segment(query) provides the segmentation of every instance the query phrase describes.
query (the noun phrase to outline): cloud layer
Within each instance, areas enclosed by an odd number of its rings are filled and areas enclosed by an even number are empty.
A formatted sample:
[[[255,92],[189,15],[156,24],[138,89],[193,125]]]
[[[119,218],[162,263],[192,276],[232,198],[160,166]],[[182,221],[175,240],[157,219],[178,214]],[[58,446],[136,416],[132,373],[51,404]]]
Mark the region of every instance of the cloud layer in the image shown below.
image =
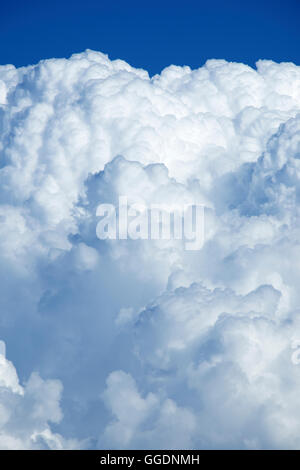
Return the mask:
[[[241,64],[212,59],[199,69],[171,66],[150,79],[146,71],[135,69],[121,60],[110,61],[106,55],[90,50],[67,59],[52,59],[18,69],[11,65],[0,66],[0,335],[2,340],[0,354],[0,448],[300,448],[299,375],[300,339],[299,288],[300,106],[300,68],[291,63],[258,62],[256,70]],[[197,202],[205,205],[205,243],[201,251],[187,252],[180,240],[98,240],[96,208],[101,203],[116,203],[122,194],[131,202],[169,204]]]

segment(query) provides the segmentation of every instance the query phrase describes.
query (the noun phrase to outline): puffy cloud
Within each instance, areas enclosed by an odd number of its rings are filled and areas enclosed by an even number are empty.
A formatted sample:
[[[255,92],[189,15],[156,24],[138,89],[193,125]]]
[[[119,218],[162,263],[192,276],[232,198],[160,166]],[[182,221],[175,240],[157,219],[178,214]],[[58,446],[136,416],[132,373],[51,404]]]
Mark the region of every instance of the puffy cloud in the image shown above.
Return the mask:
[[[59,423],[62,418],[62,412],[60,406],[62,387],[61,383],[57,380],[44,380],[36,373],[31,374],[30,378],[24,386],[20,385],[16,370],[12,363],[5,358],[5,345],[1,341],[2,345],[0,355],[0,449],[49,449],[78,448],[81,444],[73,440],[69,440],[65,439],[59,434],[52,432],[49,423]]]
[[[100,441],[100,445],[107,444],[106,447],[113,448],[162,448],[189,448],[192,444],[191,438],[196,427],[196,420],[192,413],[187,409],[178,407],[174,401],[169,399],[164,399],[150,392],[144,399],[140,394],[132,377],[122,371],[115,371],[109,375],[107,382],[107,386],[103,396],[115,418],[115,420],[108,424]],[[152,426],[148,427],[151,422]]]
[[[0,405],[1,448],[65,448],[75,446],[121,448],[299,448],[300,417],[297,409],[299,329],[299,241],[300,68],[293,64],[259,60],[256,69],[222,60],[211,60],[197,70],[172,65],[154,77],[119,60],[111,61],[106,55],[89,50],[70,58],[45,60],[36,65],[17,69],[13,65],[0,66],[0,331],[20,375],[20,382],[13,365],[5,357],[4,345],[0,342]],[[96,209],[100,203],[117,204],[120,196],[127,196],[128,203],[173,205],[197,203],[205,205],[205,243],[200,251],[187,251],[182,240],[98,240]]]
[[[296,431],[299,425],[297,392],[299,385],[299,375],[292,358],[292,347],[291,340],[295,331],[299,331],[299,319],[296,313],[290,315],[288,322],[278,315],[280,308],[280,293],[271,286],[262,286],[245,296],[237,296],[233,291],[216,289],[211,291],[193,283],[189,288],[179,288],[164,294],[153,304],[141,314],[136,324],[137,334],[137,352],[153,382],[163,381],[167,390],[178,399],[184,394],[186,406],[192,408],[198,424],[192,435],[193,448],[298,448],[300,443]]]

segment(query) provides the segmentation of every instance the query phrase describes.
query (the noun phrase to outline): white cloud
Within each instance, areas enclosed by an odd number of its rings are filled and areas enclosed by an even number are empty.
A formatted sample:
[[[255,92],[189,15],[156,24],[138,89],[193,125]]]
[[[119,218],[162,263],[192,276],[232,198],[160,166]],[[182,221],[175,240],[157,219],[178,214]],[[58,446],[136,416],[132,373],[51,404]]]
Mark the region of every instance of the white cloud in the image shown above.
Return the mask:
[[[160,448],[189,448],[191,445],[191,437],[196,427],[196,421],[194,416],[189,410],[178,407],[174,401],[169,399],[164,399],[150,392],[144,399],[140,394],[132,377],[122,371],[115,371],[108,376],[107,383],[107,387],[104,393],[104,398],[115,419],[107,425],[104,435],[100,438],[100,446],[104,444],[105,448]]]
[[[4,346],[0,355],[0,449],[51,449],[78,448],[81,444],[73,440],[65,439],[58,434],[51,431],[50,423],[59,423],[62,418],[62,413],[59,402],[61,398],[62,386],[60,382],[56,380],[42,380],[37,373],[33,373],[25,385],[21,386],[15,369],[12,363],[8,361],[3,353],[6,351]]]
[[[299,256],[300,68],[293,64],[259,60],[256,69],[222,60],[211,60],[197,70],[172,65],[151,79],[146,71],[135,69],[121,60],[111,61],[102,53],[87,51],[67,59],[50,59],[28,67],[0,66],[0,331],[22,378],[21,386],[14,367],[2,354],[0,374],[1,400],[1,448],[70,447],[84,441],[86,446],[104,447],[299,448],[300,418],[297,408],[299,386],[298,365],[291,359],[299,340]],[[96,207],[101,203],[116,203],[123,194],[132,202],[167,204],[198,202],[205,204],[205,243],[202,251],[186,252],[182,241],[100,241],[96,235]],[[65,386],[62,404],[60,382],[51,379],[58,376]]]

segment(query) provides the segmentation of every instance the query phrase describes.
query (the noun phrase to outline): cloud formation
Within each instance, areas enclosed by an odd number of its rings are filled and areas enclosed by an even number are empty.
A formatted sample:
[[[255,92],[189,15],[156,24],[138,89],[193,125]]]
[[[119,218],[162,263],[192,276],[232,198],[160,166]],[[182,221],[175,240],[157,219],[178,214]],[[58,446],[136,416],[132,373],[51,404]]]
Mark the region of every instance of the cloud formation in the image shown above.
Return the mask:
[[[67,59],[50,59],[29,67],[0,66],[0,333],[8,348],[0,354],[0,448],[262,448],[300,448],[299,378],[298,351],[300,341],[299,280],[300,108],[300,68],[291,63],[277,64],[268,60],[259,61],[255,70],[246,65],[211,59],[199,69],[171,66],[152,78],[143,70],[135,69],[121,60],[111,61],[103,53],[87,51]],[[98,218],[95,211],[100,203],[116,203],[123,194],[133,203],[154,204],[198,203],[205,205],[205,243],[201,251],[187,252],[181,240],[98,240],[96,233]]]
[[[62,418],[62,412],[60,406],[60,401],[62,389],[61,383],[56,380],[42,380],[36,372],[32,374],[24,387],[20,385],[16,371],[12,363],[5,358],[5,345],[1,341],[0,366],[0,448],[5,450],[52,449],[65,449],[80,448],[80,443],[73,440],[67,440],[57,433],[53,433],[49,423],[59,423]]]

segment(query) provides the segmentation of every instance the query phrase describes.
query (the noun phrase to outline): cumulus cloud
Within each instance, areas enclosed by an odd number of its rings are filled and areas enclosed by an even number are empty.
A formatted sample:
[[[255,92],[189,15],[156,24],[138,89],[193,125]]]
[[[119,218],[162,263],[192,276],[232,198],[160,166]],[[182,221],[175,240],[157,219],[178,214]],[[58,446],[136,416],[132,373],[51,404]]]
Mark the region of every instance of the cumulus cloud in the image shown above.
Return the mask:
[[[119,60],[113,61],[103,54],[89,50],[66,59],[50,59],[29,67],[0,66],[0,332],[7,345],[9,357],[18,369],[20,381],[0,342],[0,446],[4,448],[65,448],[76,447],[121,448],[300,448],[300,417],[298,409],[299,373],[299,272],[300,104],[300,68],[293,64],[260,60],[254,69],[246,65],[211,59],[198,69],[170,66],[154,77]],[[96,233],[98,204],[118,204],[119,197],[126,195],[130,204],[203,204],[205,208],[205,242],[201,251],[187,251],[182,240],[99,240]]]
[[[32,373],[29,379],[24,386],[21,386],[14,366],[5,356],[5,345],[1,340],[0,361],[0,445],[1,449],[10,450],[16,449],[20,450],[33,449],[68,449],[80,447],[80,443],[75,441],[65,439],[60,435],[51,430],[50,423],[59,423],[62,418],[62,413],[60,405],[62,386],[58,380],[44,380],[36,373]]]
[[[115,371],[108,376],[106,388],[103,397],[114,416],[114,420],[109,423],[106,428],[103,436],[101,436],[100,444],[107,443],[106,448],[150,448],[189,448],[192,444],[191,438],[196,427],[196,419],[192,412],[187,409],[178,407],[174,401],[168,398],[163,398],[150,392],[144,399],[140,394],[132,377],[122,371]]]

